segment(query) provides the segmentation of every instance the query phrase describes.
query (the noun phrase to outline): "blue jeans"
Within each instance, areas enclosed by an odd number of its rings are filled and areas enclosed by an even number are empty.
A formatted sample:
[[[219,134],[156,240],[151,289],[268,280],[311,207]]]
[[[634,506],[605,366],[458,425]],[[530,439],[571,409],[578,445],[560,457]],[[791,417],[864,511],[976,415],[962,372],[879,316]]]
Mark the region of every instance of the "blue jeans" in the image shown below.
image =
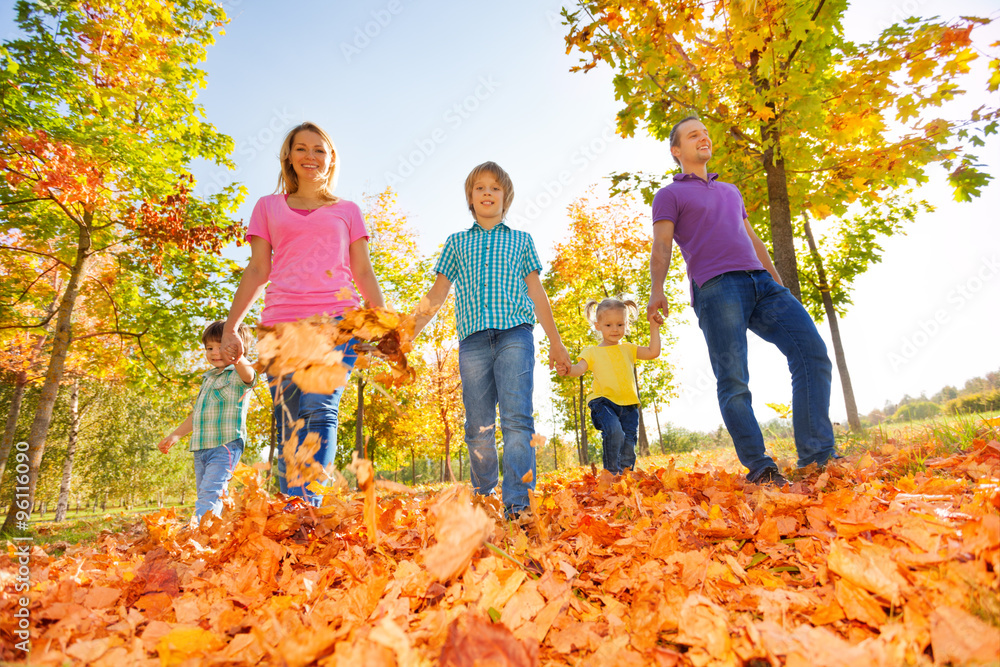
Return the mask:
[[[268,375],[270,389],[274,406],[274,416],[277,426],[278,453],[276,467],[276,473],[282,493],[303,498],[315,506],[321,506],[322,496],[311,491],[301,485],[288,487],[286,474],[287,468],[283,454],[283,443],[291,436],[296,420],[303,419],[304,423],[297,436],[299,447],[309,433],[317,433],[320,439],[320,446],[313,459],[317,463],[325,468],[334,462],[337,450],[337,434],[339,422],[339,406],[345,386],[339,387],[330,394],[303,393],[289,376],[283,377],[279,388],[275,383],[273,376]],[[358,357],[352,348],[358,341],[352,340],[335,348],[345,354],[342,361],[350,370]]]
[[[729,271],[693,287],[693,306],[706,340],[713,370],[717,379],[717,394],[724,422],[733,439],[740,462],[749,470],[747,478],[753,482],[774,462],[766,453],[762,434],[752,409],[747,356],[747,329],[778,347],[787,359],[792,378],[793,425],[799,466],[824,463],[834,456],[834,437],[829,415],[832,364],[814,323],[800,302],[785,288],[777,284],[767,271]]]
[[[223,504],[222,499],[226,492],[228,484],[244,450],[244,440],[238,438],[222,446],[192,452],[194,460],[194,465],[197,497],[195,507],[195,518],[199,521],[204,514],[211,511],[220,516]]]
[[[504,445],[502,499],[508,514],[519,512],[529,508],[528,490],[535,488],[536,462],[531,440],[534,430],[532,403],[534,360],[534,345],[531,325],[524,324],[505,330],[489,329],[473,333],[459,343],[459,366],[466,417],[465,440],[469,451],[471,478],[476,494],[489,495],[498,484],[499,468],[495,432],[498,405]],[[521,479],[530,472],[532,481],[525,482]]]
[[[589,401],[589,406],[593,425],[601,434],[603,467],[614,474],[620,474],[627,468],[634,469],[636,457],[635,448],[637,442],[639,409],[639,405],[619,405],[602,396]]]

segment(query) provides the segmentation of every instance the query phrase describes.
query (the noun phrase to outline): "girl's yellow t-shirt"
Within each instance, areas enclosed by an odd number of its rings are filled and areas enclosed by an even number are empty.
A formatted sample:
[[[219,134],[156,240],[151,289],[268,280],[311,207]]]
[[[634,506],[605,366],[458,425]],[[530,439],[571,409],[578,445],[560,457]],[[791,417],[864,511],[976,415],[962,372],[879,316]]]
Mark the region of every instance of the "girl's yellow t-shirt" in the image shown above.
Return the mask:
[[[588,368],[593,374],[592,390],[586,399],[588,403],[598,397],[603,397],[619,405],[635,405],[639,403],[633,371],[637,355],[637,344],[622,342],[616,345],[587,347],[581,353],[580,357],[587,362]]]

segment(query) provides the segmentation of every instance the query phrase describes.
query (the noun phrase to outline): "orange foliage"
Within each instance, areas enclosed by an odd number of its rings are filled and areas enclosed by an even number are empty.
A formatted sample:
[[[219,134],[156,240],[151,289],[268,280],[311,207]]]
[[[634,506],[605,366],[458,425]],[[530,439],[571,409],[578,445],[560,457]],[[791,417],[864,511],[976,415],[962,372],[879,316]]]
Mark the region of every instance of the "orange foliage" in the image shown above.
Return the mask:
[[[107,535],[55,557],[33,548],[30,605],[32,664],[88,664],[501,665],[569,664],[578,665],[811,665],[987,664],[998,658],[1000,632],[976,614],[995,598],[1000,580],[1000,443],[977,440],[967,452],[924,462],[931,472],[895,475],[912,452],[894,446],[840,460],[783,489],[750,485],[743,478],[705,463],[683,472],[673,466],[612,477],[607,473],[540,480],[534,521],[504,524],[489,502],[473,504],[463,484],[436,493],[400,494],[365,481],[364,492],[345,499],[329,493],[320,509],[264,493],[256,471],[242,466],[236,477],[241,489],[220,518],[209,515],[193,530],[168,509],[147,517],[139,536]],[[18,659],[13,644],[17,559],[12,547],[0,560],[0,637],[4,660]]]

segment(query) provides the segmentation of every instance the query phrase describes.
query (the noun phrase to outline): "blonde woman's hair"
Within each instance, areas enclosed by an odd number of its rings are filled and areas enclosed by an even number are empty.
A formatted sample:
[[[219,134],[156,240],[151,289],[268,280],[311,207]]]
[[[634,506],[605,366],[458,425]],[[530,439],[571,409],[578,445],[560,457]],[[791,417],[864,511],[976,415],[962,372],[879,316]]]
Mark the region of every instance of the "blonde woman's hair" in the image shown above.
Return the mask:
[[[472,200],[472,191],[475,180],[484,173],[489,173],[493,175],[503,190],[504,194],[501,220],[505,217],[514,197],[514,188],[510,175],[496,163],[491,161],[488,161],[474,167],[468,176],[465,183],[465,191],[468,207],[470,211],[475,217],[475,212]]]
[[[330,152],[330,165],[326,182],[319,190],[323,198],[335,204],[340,199],[333,194],[339,173],[338,158],[335,145],[327,132],[312,122],[306,121],[292,128],[284,138],[279,155],[281,167],[276,193],[289,194],[297,192],[299,186],[298,179],[291,162],[290,155],[296,134],[301,131],[311,131],[317,133],[328,147]]]
[[[639,312],[638,306],[634,300],[628,298],[624,295],[616,295],[618,296],[605,298],[599,301],[594,299],[589,300],[586,304],[584,308],[585,317],[592,326],[596,326],[598,319],[603,312],[610,311],[619,311],[624,314],[627,333],[630,324],[638,318]]]

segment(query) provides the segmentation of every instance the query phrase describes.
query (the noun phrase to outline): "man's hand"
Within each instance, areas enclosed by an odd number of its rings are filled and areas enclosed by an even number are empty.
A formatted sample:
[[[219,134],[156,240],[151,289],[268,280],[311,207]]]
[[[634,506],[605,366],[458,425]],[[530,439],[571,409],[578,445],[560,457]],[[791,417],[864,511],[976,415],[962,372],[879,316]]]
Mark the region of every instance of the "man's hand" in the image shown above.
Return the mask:
[[[167,454],[172,446],[177,443],[180,438],[174,435],[171,435],[166,437],[158,443],[158,448],[163,454]]]
[[[663,324],[666,318],[669,314],[669,304],[664,294],[654,294],[651,298],[647,307],[647,319],[650,323]]]

